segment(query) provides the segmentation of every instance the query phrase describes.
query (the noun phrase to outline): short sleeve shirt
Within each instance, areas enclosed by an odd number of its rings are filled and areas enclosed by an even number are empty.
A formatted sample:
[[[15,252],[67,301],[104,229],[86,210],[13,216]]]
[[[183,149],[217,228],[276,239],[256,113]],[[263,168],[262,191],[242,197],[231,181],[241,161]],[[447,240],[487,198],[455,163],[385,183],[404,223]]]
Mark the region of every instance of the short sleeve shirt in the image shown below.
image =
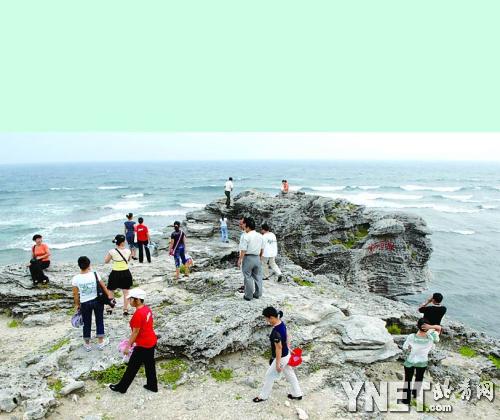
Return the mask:
[[[288,355],[287,331],[285,323],[281,322],[280,324],[274,327],[270,335],[271,346],[272,358],[276,358],[276,351],[275,344],[281,342],[282,346],[282,358]]]
[[[423,314],[425,319],[427,319],[431,325],[440,325],[443,317],[445,314],[447,309],[443,306],[424,306],[426,307],[419,308],[419,312]]]
[[[179,245],[183,245],[184,243],[185,234],[184,233],[182,230],[172,232],[171,237],[174,241],[173,248],[177,248]],[[180,243],[178,242],[181,241]]]
[[[129,238],[134,236],[136,222],[134,221],[125,221],[124,223],[126,230],[126,236],[129,237]]]
[[[136,310],[131,319],[129,324],[132,329],[137,328],[139,329],[139,333],[135,341],[137,346],[146,348],[150,348],[156,345],[157,341],[157,337],[154,331],[153,324],[153,315],[151,310],[148,306],[144,305],[144,306]]]
[[[263,235],[264,248],[263,253],[263,257],[268,258],[272,257],[276,257],[278,252],[277,241],[275,234],[271,232],[268,232]]]
[[[35,257],[39,257],[40,256],[48,253],[49,252],[49,248],[47,244],[43,243],[41,245],[37,246],[35,244],[34,249],[34,253]],[[40,261],[45,261],[43,262],[49,261],[49,258],[45,258]]]
[[[137,240],[143,242],[148,241],[148,228],[147,226],[142,224],[137,224],[134,229],[137,234]]]
[[[111,269],[114,271],[124,271],[129,269],[128,263],[125,261],[128,261],[131,254],[130,249],[126,248],[122,248],[124,249],[119,249],[119,253],[116,248],[109,251],[110,256],[111,254],[113,264]]]
[[[254,230],[246,233],[240,241],[240,250],[244,251],[248,255],[259,255],[264,246],[263,239],[262,235]]]
[[[96,280],[94,272],[90,272],[88,273],[75,275],[72,279],[72,286],[78,288],[81,303],[87,302],[92,300],[97,297],[97,289]],[[99,281],[102,280],[100,276],[97,272],[97,277]]]

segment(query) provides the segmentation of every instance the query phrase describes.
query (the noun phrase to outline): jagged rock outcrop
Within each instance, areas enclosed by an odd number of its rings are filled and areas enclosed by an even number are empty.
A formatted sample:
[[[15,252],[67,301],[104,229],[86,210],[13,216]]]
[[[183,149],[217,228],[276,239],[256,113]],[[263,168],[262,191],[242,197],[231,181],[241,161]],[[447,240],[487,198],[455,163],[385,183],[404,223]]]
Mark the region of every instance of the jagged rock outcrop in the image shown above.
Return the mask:
[[[229,221],[230,236],[234,242],[239,238],[238,220],[244,215],[252,216],[258,224],[267,221],[278,238],[281,258],[291,260],[296,264],[317,274],[321,273],[338,275],[346,284],[360,287],[366,290],[392,298],[403,295],[413,294],[424,289],[430,274],[427,264],[432,251],[428,228],[424,220],[417,216],[404,213],[387,213],[365,210],[365,208],[340,199],[335,200],[299,192],[276,196],[254,191],[246,191],[234,197],[234,206],[227,210],[222,199],[208,204],[204,210],[198,210],[187,214],[185,225],[189,235],[203,241],[218,234],[218,221],[221,214],[225,214]],[[223,255],[212,255],[208,265],[229,260],[230,256],[224,253],[225,247],[221,244],[220,250]],[[210,257],[199,253],[204,261]]]

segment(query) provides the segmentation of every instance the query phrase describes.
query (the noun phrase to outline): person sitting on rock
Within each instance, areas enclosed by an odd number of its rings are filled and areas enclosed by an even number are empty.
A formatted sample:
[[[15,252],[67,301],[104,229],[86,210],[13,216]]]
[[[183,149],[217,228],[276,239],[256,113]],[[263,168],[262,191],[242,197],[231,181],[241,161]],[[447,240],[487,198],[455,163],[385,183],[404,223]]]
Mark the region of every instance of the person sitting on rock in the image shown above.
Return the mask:
[[[280,269],[276,263],[275,260],[278,250],[277,244],[277,240],[275,234],[270,231],[270,226],[266,223],[261,224],[261,234],[263,235],[264,245],[264,249],[262,255],[262,263],[264,275],[264,280],[268,280],[270,276],[269,267],[271,268],[272,272],[278,276],[278,281],[281,281],[283,277]]]
[[[289,191],[289,186],[288,181],[284,179],[283,181],[282,179],[281,192],[283,194],[287,194]]]
[[[91,336],[92,312],[95,316],[96,330],[96,336],[98,339],[98,350],[102,350],[108,344],[105,340],[104,321],[104,304],[99,302],[97,288],[99,285],[104,293],[112,300],[113,295],[107,288],[100,276],[97,272],[92,271],[90,259],[85,256],[78,257],[78,265],[80,269],[80,274],[74,276],[72,280],[72,284],[75,309],[81,313],[83,322],[83,331],[84,347],[87,352],[92,350],[90,342]]]
[[[245,234],[242,238],[240,248],[240,255],[238,261],[238,267],[242,268],[244,280],[244,299],[250,301],[254,298],[259,299],[262,294],[262,268],[261,259],[264,245],[262,235],[255,231],[255,222],[253,218],[245,217],[243,220],[243,226],[245,230]]]
[[[399,402],[406,404],[410,404],[413,397],[415,399],[421,387],[424,374],[428,364],[428,355],[435,343],[439,342],[439,334],[433,329],[428,329],[424,326],[431,322],[424,318],[420,318],[417,323],[418,332],[409,335],[406,339],[403,345],[403,350],[411,350],[406,358],[404,364],[405,398]],[[415,372],[415,386],[412,390],[411,383]]]
[[[424,315],[422,316],[429,321],[428,325],[424,325],[426,329],[432,329],[436,330],[440,334],[442,331],[441,322],[447,310],[446,307],[441,305],[444,296],[440,293],[434,293],[430,298],[419,307],[418,311]],[[431,307],[427,305],[432,304]]]
[[[127,346],[124,350],[124,354],[128,355],[132,346],[135,343],[127,368],[120,381],[116,384],[109,385],[109,389],[125,394],[140,368],[144,364],[147,383],[143,386],[146,390],[157,393],[158,389],[154,354],[157,341],[157,337],[153,327],[153,315],[151,309],[143,303],[147,294],[143,289],[135,288],[130,290],[129,295],[130,305],[136,308],[129,324],[132,332],[128,341]]]
[[[43,270],[47,269],[50,265],[50,257],[51,255],[50,250],[47,244],[43,243],[43,239],[41,235],[35,234],[32,239],[35,243],[32,248],[32,252],[31,259],[29,266],[30,273],[34,284],[41,282],[43,284],[48,284],[49,278],[45,274]]]
[[[273,385],[275,380],[280,378],[283,371],[285,377],[291,386],[292,392],[288,394],[288,398],[294,400],[301,400],[303,395],[297,378],[292,367],[288,365],[291,354],[290,346],[285,323],[280,319],[284,316],[282,311],[278,311],[273,307],[266,307],[262,313],[266,320],[273,328],[270,337],[272,357],[269,362],[270,366],[267,370],[263,387],[258,397],[253,398],[253,402],[261,402],[267,400],[271,393]]]

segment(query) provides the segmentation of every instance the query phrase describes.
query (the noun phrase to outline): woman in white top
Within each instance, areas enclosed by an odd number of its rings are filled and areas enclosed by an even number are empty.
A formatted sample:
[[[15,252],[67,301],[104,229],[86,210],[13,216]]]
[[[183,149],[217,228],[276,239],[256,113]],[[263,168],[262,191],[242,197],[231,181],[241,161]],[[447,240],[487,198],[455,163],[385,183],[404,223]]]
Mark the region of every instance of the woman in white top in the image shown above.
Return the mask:
[[[228,235],[227,218],[222,214],[221,215],[220,221],[221,235],[221,241],[229,244]]]
[[[128,263],[131,257],[131,251],[126,246],[126,236],[118,234],[112,242],[116,244],[116,248],[110,250],[105,257],[104,262],[108,263],[112,261],[112,270],[109,276],[108,283],[108,288],[113,296],[116,289],[121,289],[123,293],[124,304],[123,307],[123,316],[129,316],[128,307],[129,303],[128,298],[128,291],[131,287],[133,283],[132,275],[129,269]],[[112,315],[112,308],[108,308],[106,312]]]
[[[411,397],[416,398],[421,386],[424,374],[428,364],[428,355],[435,343],[439,342],[439,334],[433,329],[426,330],[425,324],[430,323],[424,318],[420,318],[417,323],[418,333],[411,334],[407,337],[403,345],[403,350],[411,350],[406,358],[404,363],[406,394],[405,398],[401,402],[405,404],[411,404]],[[415,371],[415,388],[412,389],[411,384]]]

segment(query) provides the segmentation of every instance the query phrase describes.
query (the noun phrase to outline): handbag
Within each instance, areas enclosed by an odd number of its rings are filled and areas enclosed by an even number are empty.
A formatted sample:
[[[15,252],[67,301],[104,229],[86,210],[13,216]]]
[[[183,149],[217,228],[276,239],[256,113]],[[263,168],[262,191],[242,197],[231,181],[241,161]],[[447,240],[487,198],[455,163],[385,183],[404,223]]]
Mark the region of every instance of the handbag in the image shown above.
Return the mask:
[[[98,279],[97,272],[94,272],[95,279],[96,281],[97,301],[102,304],[107,305],[108,305],[112,308],[114,308],[116,301],[115,299],[109,299],[109,297],[103,291]]]
[[[33,265],[40,263],[38,262],[40,261],[36,258],[35,254],[34,250],[35,252],[35,246],[33,246],[32,251],[32,258],[30,260],[30,264]]]
[[[288,365],[292,367],[296,367],[300,365],[302,362],[302,349],[300,348],[296,348],[291,351],[291,356],[289,360]]]

